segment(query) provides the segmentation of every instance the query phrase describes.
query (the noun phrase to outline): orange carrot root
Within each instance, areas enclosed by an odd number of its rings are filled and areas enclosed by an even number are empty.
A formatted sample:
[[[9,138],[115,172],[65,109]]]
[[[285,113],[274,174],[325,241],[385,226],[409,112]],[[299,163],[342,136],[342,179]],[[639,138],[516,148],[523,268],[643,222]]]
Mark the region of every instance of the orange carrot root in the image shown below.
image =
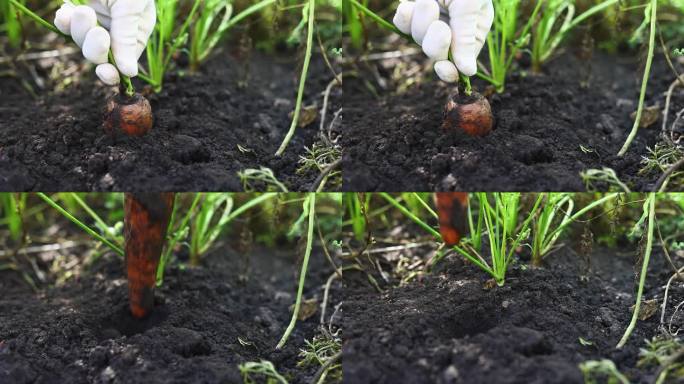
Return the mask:
[[[435,195],[435,202],[438,212],[440,233],[446,245],[449,246],[457,245],[467,232],[466,225],[467,216],[468,196],[467,192],[437,192]]]
[[[446,132],[462,131],[471,136],[484,136],[490,133],[493,127],[494,121],[490,105],[487,99],[478,93],[473,92],[471,96],[459,96],[457,95],[450,97],[445,107],[442,129]]]
[[[156,272],[159,261],[166,237],[166,233],[174,203],[174,193],[126,193],[124,207],[125,211],[124,228],[126,261],[129,291],[129,301],[131,313],[138,319],[147,316],[154,306],[154,288],[156,281]]]
[[[152,129],[153,123],[153,118],[151,106],[148,100],[140,94],[136,94],[130,97],[124,95],[118,94],[108,99],[104,115],[104,121],[103,125],[105,132],[111,135],[123,134],[129,136],[143,136]]]

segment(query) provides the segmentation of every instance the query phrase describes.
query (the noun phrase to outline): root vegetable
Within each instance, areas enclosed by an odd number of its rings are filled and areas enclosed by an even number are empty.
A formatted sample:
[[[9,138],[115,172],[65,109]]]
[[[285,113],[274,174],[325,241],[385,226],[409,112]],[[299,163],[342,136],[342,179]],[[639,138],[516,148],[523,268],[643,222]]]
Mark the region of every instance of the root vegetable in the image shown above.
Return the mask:
[[[461,95],[457,93],[449,99],[445,107],[444,117],[442,125],[442,129],[446,132],[455,132],[462,131],[471,136],[484,136],[491,132],[494,121],[490,105],[486,98],[474,91],[471,95]]]
[[[435,202],[438,212],[440,233],[444,242],[448,246],[457,245],[467,232],[466,226],[468,199],[468,194],[465,192],[437,192],[435,195]]]
[[[128,279],[129,297],[129,304],[132,315],[137,318],[142,318],[148,315],[154,306],[154,288],[156,281],[156,272],[163,247],[165,243],[167,229],[173,208],[174,198],[174,193],[126,193],[124,202],[125,216],[124,225],[126,266]]]
[[[150,103],[145,97],[137,93],[130,97],[122,93],[112,96],[107,102],[104,118],[104,129],[108,134],[113,135],[123,134],[129,136],[142,136],[151,130],[153,125],[153,117]]]

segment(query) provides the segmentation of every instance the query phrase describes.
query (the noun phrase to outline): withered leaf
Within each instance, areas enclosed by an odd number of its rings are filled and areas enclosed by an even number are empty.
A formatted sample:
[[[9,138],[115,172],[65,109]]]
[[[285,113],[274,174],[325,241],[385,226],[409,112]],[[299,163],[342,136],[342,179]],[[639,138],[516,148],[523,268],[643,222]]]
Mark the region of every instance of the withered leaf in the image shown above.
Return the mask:
[[[642,110],[642,114],[639,125],[643,128],[647,128],[657,122],[661,115],[661,108],[657,105],[646,107]],[[637,118],[636,117],[636,111],[629,116],[633,119]]]
[[[317,119],[318,115],[318,107],[314,104],[315,105],[302,106],[299,117],[298,122],[299,127],[303,128],[313,123]],[[293,110],[289,115],[290,119],[295,115]]]

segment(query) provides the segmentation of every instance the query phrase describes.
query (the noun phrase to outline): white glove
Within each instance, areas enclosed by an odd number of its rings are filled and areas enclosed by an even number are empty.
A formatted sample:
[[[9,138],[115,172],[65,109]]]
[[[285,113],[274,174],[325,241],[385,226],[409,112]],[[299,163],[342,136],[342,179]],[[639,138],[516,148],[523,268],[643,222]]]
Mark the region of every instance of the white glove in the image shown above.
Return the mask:
[[[135,77],[138,73],[138,60],[145,48],[156,23],[156,10],[154,0],[91,0],[89,6],[76,6],[66,0],[56,14],[55,25],[60,31],[71,36],[74,41],[81,47],[85,58],[97,65],[96,73],[103,82],[109,85],[116,85],[120,81],[119,72],[130,77]],[[108,63],[108,54],[110,46],[116,66]],[[102,26],[97,27],[98,21]]]
[[[404,33],[410,34],[417,43],[422,46],[424,53],[431,59],[435,60],[434,70],[443,81],[450,82],[458,81],[459,71],[468,77],[477,74],[477,58],[485,42],[494,19],[494,11],[492,0],[417,0],[415,1],[404,1],[399,4],[393,21],[397,28]],[[447,60],[450,48],[453,62]]]

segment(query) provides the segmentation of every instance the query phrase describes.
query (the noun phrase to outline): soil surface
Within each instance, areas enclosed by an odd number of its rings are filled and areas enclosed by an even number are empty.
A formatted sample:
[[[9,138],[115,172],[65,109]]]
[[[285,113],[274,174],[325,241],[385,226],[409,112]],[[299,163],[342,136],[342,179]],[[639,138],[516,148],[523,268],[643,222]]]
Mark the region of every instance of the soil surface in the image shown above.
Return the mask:
[[[287,344],[280,352],[273,350],[290,320],[290,310],[296,291],[296,258],[293,253],[256,249],[247,259],[226,247],[207,256],[202,267],[182,269],[172,267],[167,273],[164,285],[155,292],[157,304],[152,315],[143,321],[133,320],[127,309],[127,287],[123,274],[123,260],[107,253],[78,277],[63,285],[34,293],[15,272],[0,272],[0,375],[0,383],[19,383],[243,383],[237,364],[249,361],[270,360],[279,372],[292,383],[309,383],[318,366],[297,367],[300,349],[317,334],[320,310],[305,321],[299,321]],[[322,299],[322,286],[332,271],[322,253],[315,249],[311,258],[304,297]],[[342,293],[334,283],[329,303],[338,303]]]
[[[106,136],[101,125],[106,98],[113,94],[113,90],[96,83],[94,74],[87,69],[76,84],[57,94],[45,94],[34,101],[16,80],[3,80],[0,84],[0,190],[11,191],[195,191],[242,191],[243,186],[238,176],[240,170],[269,167],[278,179],[291,190],[309,190],[319,174],[315,169],[297,173],[298,161],[317,140],[320,115],[305,128],[299,127],[283,157],[273,156],[290,126],[290,112],[294,110],[300,66],[295,54],[270,56],[256,53],[238,58],[225,51],[206,63],[198,74],[182,76],[168,74],[162,93],[149,96],[155,121],[152,131],[142,138],[112,137]],[[333,76],[317,54],[310,67],[304,106],[316,105],[321,109],[323,92]],[[335,110],[340,109],[341,87],[333,87],[328,108],[328,123]],[[265,189],[264,185],[256,184],[254,188]]]
[[[472,137],[459,133],[445,134],[441,128],[444,105],[454,89],[437,80],[421,54],[358,64],[363,76],[346,80],[344,87],[344,101],[347,132],[343,138],[344,191],[429,191],[438,190],[483,191],[579,191],[587,190],[579,172],[589,169],[613,168],[622,182],[635,191],[651,190],[659,175],[658,171],[639,175],[641,159],[656,144],[663,117],[649,128],[640,130],[627,155],[622,158],[616,156],[632,126],[631,113],[636,110],[639,83],[643,72],[634,56],[626,57],[597,54],[587,63],[569,52],[549,63],[541,75],[525,70],[514,72],[508,81],[504,92],[489,97],[495,120],[494,131],[486,137]],[[661,58],[654,62],[645,105],[664,104],[664,93],[675,77]],[[676,113],[684,107],[684,89],[674,93],[669,122],[674,121]],[[474,89],[486,94],[487,84],[478,79],[473,79]],[[400,70],[414,74],[412,79],[395,75]],[[594,186],[605,190],[607,186],[599,184]],[[421,81],[422,74],[431,80]]]
[[[636,369],[640,347],[645,347],[644,340],[656,335],[660,316],[660,309],[646,321],[640,321],[625,347],[620,350],[614,348],[622,336],[631,317],[630,307],[634,304],[634,251],[595,250],[591,257],[591,270],[586,281],[580,281],[581,257],[568,247],[550,255],[544,268],[512,268],[503,287],[485,288],[486,275],[474,266],[466,264],[457,257],[448,257],[439,264],[435,272],[401,287],[390,288],[380,295],[368,285],[364,277],[347,279],[344,320],[345,336],[343,351],[345,382],[359,383],[585,383],[578,364],[587,360],[609,358],[634,383],[652,383],[655,367]],[[662,286],[670,276],[661,255],[656,251],[651,260],[644,299],[656,297],[662,302]],[[683,297],[679,286],[668,307],[672,309]],[[579,337],[594,344],[586,346],[580,344]]]

